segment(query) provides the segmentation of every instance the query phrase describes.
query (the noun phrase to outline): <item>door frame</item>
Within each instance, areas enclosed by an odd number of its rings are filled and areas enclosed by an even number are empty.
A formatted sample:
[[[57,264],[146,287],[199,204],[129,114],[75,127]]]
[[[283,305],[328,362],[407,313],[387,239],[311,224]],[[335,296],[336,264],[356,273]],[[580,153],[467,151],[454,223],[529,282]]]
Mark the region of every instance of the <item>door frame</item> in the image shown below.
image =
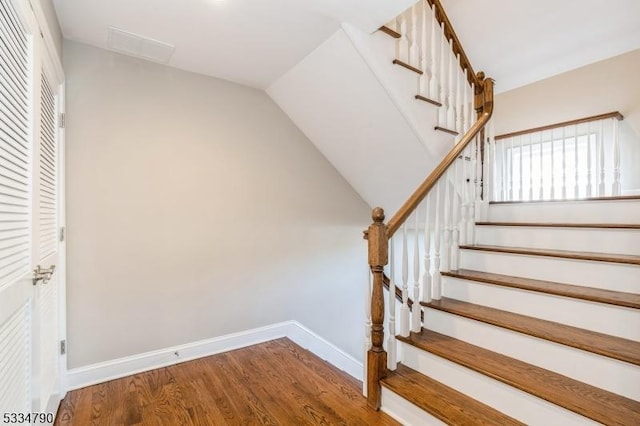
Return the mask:
[[[49,71],[49,75],[55,80],[58,92],[57,107],[60,114],[65,114],[65,77],[62,62],[55,45],[53,35],[40,1],[24,0],[10,0],[23,20],[25,25],[33,35],[32,67],[31,72],[35,74],[31,76],[32,80],[40,78],[40,72],[43,67]],[[66,241],[61,241],[58,237],[58,264],[56,273],[58,281],[58,335],[60,340],[66,342],[67,338],[66,291]],[[58,125],[56,132],[58,147],[58,189],[58,233],[63,226],[66,230],[65,209],[66,200],[65,195],[65,129]],[[67,390],[67,357],[66,353],[59,356],[57,393],[53,394],[47,403],[46,410],[55,414],[59,404],[66,394]],[[30,132],[35,148],[35,140],[41,136],[36,132],[36,123],[32,121]],[[40,106],[34,104],[33,108],[38,110]],[[32,87],[32,95],[35,101],[35,94]],[[33,151],[34,156],[39,154]],[[42,37],[37,37],[38,33]]]

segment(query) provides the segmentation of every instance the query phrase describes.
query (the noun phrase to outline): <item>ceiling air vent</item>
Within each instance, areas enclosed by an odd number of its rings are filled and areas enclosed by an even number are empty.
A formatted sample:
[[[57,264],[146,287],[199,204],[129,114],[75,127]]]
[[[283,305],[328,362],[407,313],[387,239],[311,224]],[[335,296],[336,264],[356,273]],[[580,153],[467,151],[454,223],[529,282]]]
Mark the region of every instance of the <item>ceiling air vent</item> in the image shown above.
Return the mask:
[[[151,61],[165,64],[168,63],[174,51],[175,46],[148,38],[113,27],[109,27],[108,40],[108,47],[110,50]]]

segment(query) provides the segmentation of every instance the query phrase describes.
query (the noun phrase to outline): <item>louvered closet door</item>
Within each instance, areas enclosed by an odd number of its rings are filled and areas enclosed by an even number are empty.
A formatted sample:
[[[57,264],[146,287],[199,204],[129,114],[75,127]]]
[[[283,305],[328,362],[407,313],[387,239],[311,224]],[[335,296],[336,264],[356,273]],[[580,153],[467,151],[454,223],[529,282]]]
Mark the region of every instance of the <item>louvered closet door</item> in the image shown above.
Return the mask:
[[[44,68],[41,74],[38,151],[34,157],[34,207],[33,212],[34,224],[34,256],[37,260],[37,264],[44,268],[58,267],[58,150],[58,123],[57,94],[55,88],[59,86],[53,82]],[[58,296],[59,286],[58,273],[54,272],[48,282],[40,281],[36,287],[38,344],[36,354],[37,358],[39,403],[41,411],[46,411],[51,404],[51,397],[57,393],[59,366],[59,321]]]
[[[33,240],[32,212],[33,188],[32,175],[33,141],[30,131],[33,113],[30,89],[33,80],[31,72],[31,41],[26,29],[14,8],[11,0],[0,0],[0,412],[29,412],[32,408],[32,363],[35,302],[31,275]]]

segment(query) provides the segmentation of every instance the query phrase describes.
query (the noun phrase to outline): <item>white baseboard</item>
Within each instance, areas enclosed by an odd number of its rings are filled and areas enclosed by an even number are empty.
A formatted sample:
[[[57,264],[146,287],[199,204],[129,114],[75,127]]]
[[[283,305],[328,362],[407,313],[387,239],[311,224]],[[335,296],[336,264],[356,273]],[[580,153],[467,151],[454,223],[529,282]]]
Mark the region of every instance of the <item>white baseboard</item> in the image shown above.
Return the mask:
[[[364,368],[362,363],[336,346],[296,321],[292,321],[292,324],[288,331],[287,337],[295,343],[306,349],[357,379],[363,381]]]
[[[159,368],[248,346],[284,337],[288,338],[300,346],[308,350],[359,380],[363,379],[363,364],[337,347],[296,321],[287,321],[214,338],[144,353],[73,369],[68,370],[66,380],[68,390],[72,390]]]

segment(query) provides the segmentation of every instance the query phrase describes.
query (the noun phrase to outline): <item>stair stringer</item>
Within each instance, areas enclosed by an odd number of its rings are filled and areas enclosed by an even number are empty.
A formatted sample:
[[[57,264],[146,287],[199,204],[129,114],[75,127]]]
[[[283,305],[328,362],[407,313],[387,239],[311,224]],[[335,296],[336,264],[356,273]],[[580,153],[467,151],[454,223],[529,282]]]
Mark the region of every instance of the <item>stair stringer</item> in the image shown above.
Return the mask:
[[[375,64],[354,45],[352,37],[358,30],[346,24],[342,28],[270,86],[266,93],[273,99],[370,206],[382,206],[390,214],[396,211],[451,148],[453,137],[430,129],[420,133],[400,104],[390,82],[375,70]],[[425,104],[425,117],[432,121],[436,119],[436,107]],[[388,52],[391,63],[393,51]]]

